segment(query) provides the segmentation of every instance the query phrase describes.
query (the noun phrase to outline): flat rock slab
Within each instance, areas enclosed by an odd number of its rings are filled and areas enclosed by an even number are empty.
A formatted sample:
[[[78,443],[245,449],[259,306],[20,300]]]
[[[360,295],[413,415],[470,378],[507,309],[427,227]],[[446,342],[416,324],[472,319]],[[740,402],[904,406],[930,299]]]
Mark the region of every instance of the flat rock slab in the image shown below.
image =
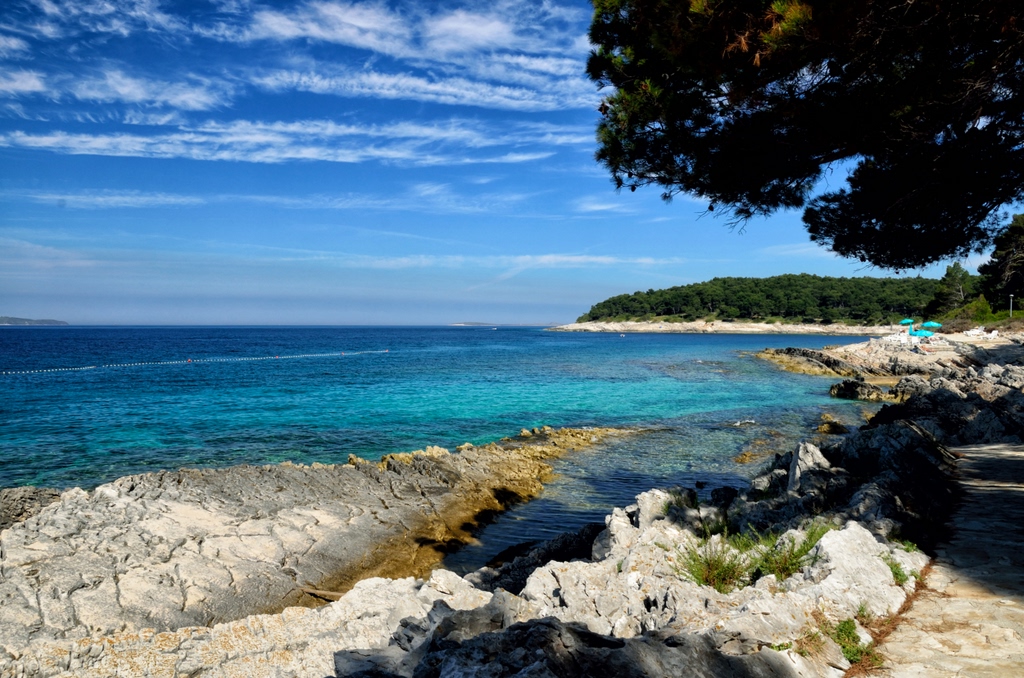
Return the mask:
[[[954,448],[965,456],[960,463],[960,483],[964,491],[963,503],[952,518],[952,538],[938,550],[936,561],[925,581],[927,589],[918,597],[900,625],[879,649],[886,659],[883,675],[899,678],[933,678],[950,676],[985,678],[1014,678],[1024,675],[1024,445],[985,445]]]
[[[31,642],[82,639],[150,629],[160,632],[195,626],[207,627],[255,614],[275,613],[291,606],[312,606],[324,603],[304,593],[302,588],[345,591],[361,578],[376,575],[398,577],[428,573],[453,543],[468,540],[477,519],[539,493],[550,468],[544,460],[597,441],[611,430],[552,431],[523,440],[449,453],[441,448],[385,457],[379,464],[353,459],[349,465],[287,465],[164,472],[125,477],[87,492],[74,488],[37,514],[0,532],[0,660],[18,657]]]

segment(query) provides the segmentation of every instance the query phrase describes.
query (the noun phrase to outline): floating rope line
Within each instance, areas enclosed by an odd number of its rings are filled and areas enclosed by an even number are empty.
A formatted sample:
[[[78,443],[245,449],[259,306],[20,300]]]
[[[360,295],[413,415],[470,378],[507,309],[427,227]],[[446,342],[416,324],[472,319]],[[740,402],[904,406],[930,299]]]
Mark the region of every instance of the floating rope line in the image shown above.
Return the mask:
[[[93,366],[12,371],[2,371],[0,375],[19,375],[49,373],[85,371],[85,370],[123,368],[149,366],[158,366],[209,363],[249,362],[256,361],[335,357],[371,354],[378,354],[389,353],[388,349],[384,350],[356,351],[349,351],[333,353],[301,354],[296,355],[225,358],[203,358],[168,361],[159,361],[109,364]]]

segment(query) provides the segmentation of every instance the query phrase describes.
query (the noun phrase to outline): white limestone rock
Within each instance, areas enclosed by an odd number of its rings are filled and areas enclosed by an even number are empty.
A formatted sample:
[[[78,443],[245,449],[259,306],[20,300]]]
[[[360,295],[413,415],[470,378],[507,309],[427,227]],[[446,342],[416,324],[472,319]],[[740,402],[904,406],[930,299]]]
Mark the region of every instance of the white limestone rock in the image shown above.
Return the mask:
[[[793,453],[788,475],[787,492],[794,492],[800,489],[801,474],[814,470],[825,469],[830,469],[831,465],[822,454],[819,448],[809,443],[801,442]]]

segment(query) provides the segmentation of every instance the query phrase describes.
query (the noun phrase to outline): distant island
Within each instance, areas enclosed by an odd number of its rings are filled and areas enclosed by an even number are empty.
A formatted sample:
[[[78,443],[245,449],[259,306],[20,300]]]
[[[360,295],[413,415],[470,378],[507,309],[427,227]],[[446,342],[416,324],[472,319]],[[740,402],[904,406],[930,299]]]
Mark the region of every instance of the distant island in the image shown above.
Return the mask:
[[[0,326],[66,326],[70,324],[68,322],[50,319],[30,319],[4,316],[0,316]]]

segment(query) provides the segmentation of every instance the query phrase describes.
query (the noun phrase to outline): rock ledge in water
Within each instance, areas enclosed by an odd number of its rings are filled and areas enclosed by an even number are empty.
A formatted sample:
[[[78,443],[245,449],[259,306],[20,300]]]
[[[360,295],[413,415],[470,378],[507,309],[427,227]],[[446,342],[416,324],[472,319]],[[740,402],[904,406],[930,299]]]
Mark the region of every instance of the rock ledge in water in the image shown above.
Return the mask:
[[[209,626],[254,614],[279,612],[290,606],[323,604],[302,589],[345,591],[363,577],[426,575],[453,545],[468,540],[475,525],[516,502],[536,496],[550,472],[547,460],[616,432],[608,429],[546,431],[526,442],[468,448],[456,455],[437,447],[409,454],[386,455],[379,463],[357,460],[345,465],[278,465],[171,471],[125,477],[87,492],[74,488],[37,514],[0,532],[0,647],[13,657],[34,641],[84,639],[152,628],[159,632],[186,627]]]

